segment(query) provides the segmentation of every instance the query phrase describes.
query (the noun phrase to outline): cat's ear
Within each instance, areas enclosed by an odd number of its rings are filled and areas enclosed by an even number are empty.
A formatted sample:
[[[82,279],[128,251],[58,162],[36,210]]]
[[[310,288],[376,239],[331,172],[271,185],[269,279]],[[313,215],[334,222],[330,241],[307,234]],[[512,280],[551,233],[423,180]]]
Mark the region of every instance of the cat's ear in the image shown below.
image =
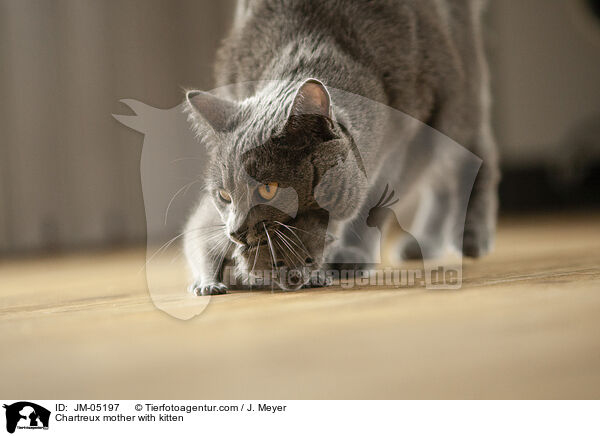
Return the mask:
[[[321,141],[327,141],[335,137],[331,100],[329,93],[323,84],[315,79],[307,79],[299,88],[293,100],[285,127],[290,136],[299,139],[303,138],[307,135],[318,138]]]
[[[225,130],[229,119],[236,112],[236,105],[235,103],[206,92],[196,90],[186,92],[186,110],[191,116],[197,130],[201,133],[206,132],[207,127],[216,132]]]
[[[307,115],[319,115],[331,119],[332,117],[331,99],[329,93],[323,84],[319,81],[315,79],[307,79],[299,88],[294,98],[290,112],[290,116]]]

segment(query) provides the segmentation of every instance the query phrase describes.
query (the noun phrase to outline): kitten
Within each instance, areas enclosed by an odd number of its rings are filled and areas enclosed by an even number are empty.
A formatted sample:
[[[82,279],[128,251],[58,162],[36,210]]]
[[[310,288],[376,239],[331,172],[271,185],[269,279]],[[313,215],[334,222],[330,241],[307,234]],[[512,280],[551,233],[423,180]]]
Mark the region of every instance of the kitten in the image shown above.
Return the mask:
[[[219,51],[216,72],[218,85],[234,84],[224,96],[197,91],[187,92],[187,109],[194,127],[212,155],[205,194],[189,220],[183,245],[194,277],[193,290],[198,295],[220,294],[227,290],[222,277],[224,265],[235,263],[240,271],[274,270],[279,287],[292,290],[311,283],[302,270],[316,270],[322,266],[323,253],[333,249],[326,232],[333,232],[340,238],[331,257],[343,264],[351,253],[372,251],[368,242],[359,244],[351,234],[352,221],[369,214],[367,198],[383,176],[403,186],[402,198],[417,191],[424,196],[415,227],[423,256],[437,254],[448,240],[466,256],[479,257],[490,250],[495,230],[498,174],[496,152],[490,126],[490,102],[487,66],[482,47],[481,26],[482,0],[333,0],[324,2],[305,0],[239,0],[232,30]],[[458,162],[445,162],[441,155],[424,155],[402,166],[389,158],[395,154],[419,154],[418,140],[421,130],[417,124],[404,127],[401,144],[387,145],[385,138],[392,121],[383,113],[366,109],[348,99],[331,100],[333,88],[362,96],[406,113],[450,137],[484,160],[468,200],[460,197],[462,168]],[[462,223],[450,204],[469,201],[466,220]],[[368,138],[372,149],[357,157],[355,139]],[[411,257],[416,250],[405,244],[402,256]],[[209,238],[202,235],[203,230],[217,228]],[[449,238],[440,234],[442,229],[451,229]]]

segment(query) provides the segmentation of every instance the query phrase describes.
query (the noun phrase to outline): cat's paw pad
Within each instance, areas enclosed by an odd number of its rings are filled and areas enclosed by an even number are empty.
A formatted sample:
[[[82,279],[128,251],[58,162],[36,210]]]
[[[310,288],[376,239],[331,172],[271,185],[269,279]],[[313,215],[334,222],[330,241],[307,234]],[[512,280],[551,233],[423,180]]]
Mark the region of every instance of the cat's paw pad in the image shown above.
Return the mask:
[[[190,286],[189,290],[193,295],[200,296],[219,295],[227,293],[227,286],[222,283],[213,283],[203,284],[195,283]]]
[[[463,237],[462,252],[464,256],[476,258],[486,255],[491,250],[493,239],[492,234],[487,230],[483,228],[471,228],[467,227],[464,231]]]

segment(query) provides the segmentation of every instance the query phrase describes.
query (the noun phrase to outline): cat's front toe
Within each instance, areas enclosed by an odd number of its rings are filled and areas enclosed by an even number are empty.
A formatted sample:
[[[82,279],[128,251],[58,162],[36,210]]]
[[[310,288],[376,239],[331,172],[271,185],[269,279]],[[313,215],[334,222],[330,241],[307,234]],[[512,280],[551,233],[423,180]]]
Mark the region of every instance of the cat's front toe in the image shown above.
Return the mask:
[[[221,283],[199,284],[195,283],[190,286],[190,292],[194,295],[198,296],[202,296],[219,295],[227,293],[227,287],[225,284]]]

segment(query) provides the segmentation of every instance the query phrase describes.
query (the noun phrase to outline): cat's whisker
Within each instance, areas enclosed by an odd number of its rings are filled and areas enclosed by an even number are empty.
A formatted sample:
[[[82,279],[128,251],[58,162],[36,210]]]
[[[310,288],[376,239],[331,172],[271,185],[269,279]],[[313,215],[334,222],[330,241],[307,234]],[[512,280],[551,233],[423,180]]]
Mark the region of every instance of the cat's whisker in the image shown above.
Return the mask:
[[[216,258],[216,253],[217,255],[218,250],[220,250],[224,244],[224,242],[220,241],[220,242],[216,244],[212,247],[208,249],[206,253],[207,257]]]
[[[212,247],[209,251],[209,252],[215,259],[221,256],[220,255],[220,254],[224,248],[228,246],[229,241],[225,240],[218,242],[214,247]]]
[[[205,252],[206,248],[202,246],[195,247],[197,248],[187,254],[192,255],[202,254],[202,256],[210,259],[214,260],[218,258],[218,255],[217,250],[222,247],[228,242],[224,240],[219,242],[219,244],[215,244],[210,250]]]
[[[294,244],[297,248],[303,251],[306,256],[311,257],[310,254],[303,243],[302,242],[298,237],[298,236],[293,233],[293,234],[298,240],[302,245],[302,247],[295,242],[289,237],[282,232],[279,232],[277,229],[276,232],[277,232],[290,243]]]
[[[273,247],[269,233],[263,221],[263,226],[265,233],[267,237],[268,243],[269,246],[272,259],[272,271],[274,271],[276,264],[274,248]]]
[[[250,273],[251,275],[254,271],[257,261],[259,255],[261,240],[262,239],[260,236],[259,238],[255,254],[255,256],[252,268],[250,271]]]
[[[296,233],[293,229],[286,225],[282,224],[296,239],[302,246],[302,248],[306,254],[310,257],[311,257],[309,250],[307,248],[300,237]],[[291,238],[287,238],[290,239],[291,242]],[[302,229],[297,229],[300,230]]]
[[[304,229],[299,228],[294,226],[288,225],[278,221],[274,221],[274,222],[283,226],[289,229],[293,229],[315,236],[319,237],[320,235],[316,233],[308,231]]]
[[[212,226],[208,226],[191,229],[180,233],[166,242],[154,252],[141,268],[139,272],[143,271],[153,259],[163,251],[166,251],[169,247],[171,245],[178,239],[194,231],[199,231],[215,227],[219,227],[218,231],[226,226],[223,224],[219,224]]]
[[[295,269],[297,267],[296,263],[290,255],[286,252],[285,247],[282,246],[277,239],[275,239],[275,243],[280,247],[284,256]]]
[[[277,247],[281,250],[281,254],[283,255],[286,260],[289,260],[289,258],[287,254],[283,248],[282,247],[278,240],[274,237],[273,240]]]
[[[288,248],[290,252],[296,256],[302,265],[306,265],[305,264],[303,257],[291,246],[289,242],[287,242],[285,238],[286,238],[284,234],[276,229],[274,230],[280,239]],[[298,248],[300,248],[299,245]]]
[[[176,192],[172,197],[169,202],[165,212],[164,222],[165,226],[167,224],[168,214],[171,206],[173,202],[180,193],[185,190],[187,192],[188,189],[196,183],[200,183],[202,181],[198,179],[196,179],[191,182],[185,185]]]
[[[226,236],[221,232],[216,232],[210,235],[201,235],[197,237],[194,237],[190,238],[190,241],[203,242],[210,242],[220,238],[226,238]]]
[[[210,255],[212,251],[220,247],[230,241],[222,232],[222,228],[218,229],[211,230],[211,234],[207,235],[202,235],[201,236],[190,240],[198,243],[199,247],[196,251],[200,251],[206,249],[205,244],[216,240],[216,243],[212,247],[208,248],[207,255]]]
[[[294,268],[301,268],[305,266],[304,258],[289,246],[288,245],[288,250],[290,254],[294,256],[297,260],[297,262],[293,260],[290,260],[290,261]],[[282,237],[279,237],[281,241],[285,244],[285,241],[280,238]]]
[[[213,276],[213,279],[216,279],[218,274],[221,272],[225,258],[226,255],[229,249],[233,243],[228,240],[224,240],[226,241],[224,245],[223,249],[218,257],[216,257],[217,259],[220,257],[218,264],[217,262],[217,267]]]
[[[193,241],[203,243],[211,242],[220,238],[227,238],[221,228],[208,233],[190,237],[189,241]]]
[[[293,235],[297,238],[301,245],[299,245],[282,231],[278,231],[279,234],[283,241],[298,258],[300,262],[303,266],[306,266],[306,262],[305,259],[312,257],[310,253],[306,247],[297,235]],[[293,248],[291,244],[294,244]]]
[[[222,233],[226,226],[222,224],[222,226],[212,228],[196,229],[191,229],[187,231],[188,233],[195,232],[202,232],[206,234]]]
[[[198,160],[202,161],[206,160],[204,158],[196,157],[181,157],[183,158],[178,158],[171,161],[171,164],[176,163],[181,161],[190,160]]]
[[[218,242],[212,247],[208,249],[207,254],[209,255],[213,255],[214,253],[214,257],[217,258],[217,253],[221,251],[219,250],[224,246],[229,245],[227,244],[231,242],[227,239],[223,239],[223,240]]]

